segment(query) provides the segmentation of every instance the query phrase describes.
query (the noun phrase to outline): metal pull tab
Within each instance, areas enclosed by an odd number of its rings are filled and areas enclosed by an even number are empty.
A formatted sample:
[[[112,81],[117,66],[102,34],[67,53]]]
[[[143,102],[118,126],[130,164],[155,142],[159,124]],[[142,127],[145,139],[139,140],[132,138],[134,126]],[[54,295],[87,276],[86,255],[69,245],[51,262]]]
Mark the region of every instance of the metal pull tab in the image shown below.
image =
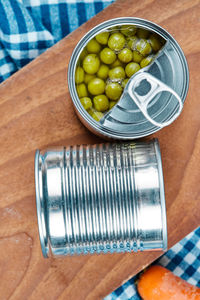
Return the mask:
[[[146,72],[138,72],[133,76],[128,84],[127,88],[127,92],[149,122],[158,127],[162,128],[170,124],[178,117],[181,112],[183,105],[182,101],[178,94],[172,89],[161,81],[156,78],[150,74]],[[174,116],[167,121],[162,123],[157,122],[151,118],[151,117],[148,113],[147,109],[148,105],[155,96],[162,91],[166,91],[174,95],[176,99],[177,99],[179,103],[179,107],[178,111],[174,114]],[[143,80],[147,81],[149,86],[149,89],[145,95],[139,95],[136,91],[139,86]]]

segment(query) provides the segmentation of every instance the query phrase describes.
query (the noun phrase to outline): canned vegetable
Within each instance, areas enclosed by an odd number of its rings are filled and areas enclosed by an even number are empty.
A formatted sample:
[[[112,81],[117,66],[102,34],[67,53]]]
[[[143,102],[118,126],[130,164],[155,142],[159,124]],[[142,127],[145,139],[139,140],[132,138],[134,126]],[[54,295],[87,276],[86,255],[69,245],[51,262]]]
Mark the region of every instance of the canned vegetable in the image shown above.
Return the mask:
[[[187,63],[184,55],[180,47],[173,37],[165,30],[161,27],[149,21],[136,18],[116,18],[100,24],[88,32],[80,41],[74,50],[68,68],[68,82],[70,94],[77,113],[80,119],[89,130],[100,136],[118,139],[131,139],[143,137],[153,133],[165,126],[170,124],[180,113],[188,90],[189,76]],[[133,88],[135,82],[138,74],[143,74],[143,78],[132,91],[135,97],[128,91],[128,85]],[[155,78],[154,82],[148,78]],[[134,101],[137,97],[140,101]]]

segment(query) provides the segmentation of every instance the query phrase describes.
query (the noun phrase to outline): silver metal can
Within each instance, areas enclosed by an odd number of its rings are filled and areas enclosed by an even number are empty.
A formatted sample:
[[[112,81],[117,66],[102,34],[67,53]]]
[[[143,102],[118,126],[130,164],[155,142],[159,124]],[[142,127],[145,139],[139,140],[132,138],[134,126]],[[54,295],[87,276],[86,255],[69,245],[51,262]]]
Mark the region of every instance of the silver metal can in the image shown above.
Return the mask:
[[[147,142],[105,143],[106,144],[71,146],[41,151],[37,150],[35,158],[35,178],[37,211],[40,241],[44,257],[66,255],[94,253],[123,252],[163,249],[167,249],[167,232],[164,187],[160,151],[158,141],[155,139]]]
[[[174,38],[165,30],[161,27],[149,21],[143,19],[127,17],[129,18],[120,18],[109,20],[98,25],[88,32],[79,42],[73,52],[68,69],[68,81],[69,91],[78,116],[85,126],[94,133],[100,136],[105,137],[125,140],[143,137],[154,133],[163,127],[168,125],[175,120],[178,115],[180,114],[187,94],[189,82],[189,73],[186,59],[180,47]],[[78,60],[81,53],[89,41],[99,33],[108,30],[114,26],[120,26],[123,25],[134,25],[140,28],[141,27],[157,34],[165,40],[165,44],[151,64],[146,67],[139,72],[143,73],[143,80],[148,73],[147,81],[152,78],[156,79],[156,83],[164,86],[165,88],[157,90],[154,98],[149,99],[151,93],[147,94],[145,99],[140,98],[138,102],[130,100],[130,93],[126,95],[126,101],[119,100],[119,105],[117,105],[106,115],[106,119],[102,122],[96,122],[87,112],[81,104],[76,90],[75,81],[75,72]],[[145,111],[142,106],[137,105],[145,101]],[[151,85],[155,87],[155,82],[150,81]],[[146,103],[148,98],[148,104]]]

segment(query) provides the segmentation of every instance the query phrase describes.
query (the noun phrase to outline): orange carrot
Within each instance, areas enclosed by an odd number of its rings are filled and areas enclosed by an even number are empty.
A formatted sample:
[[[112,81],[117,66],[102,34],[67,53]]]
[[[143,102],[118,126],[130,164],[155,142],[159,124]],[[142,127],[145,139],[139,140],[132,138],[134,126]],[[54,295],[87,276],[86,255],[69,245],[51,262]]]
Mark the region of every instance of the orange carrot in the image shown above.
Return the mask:
[[[182,279],[176,276],[170,271],[163,267],[158,265],[155,265],[146,270],[141,276],[138,282],[138,291],[143,300],[200,300],[200,288],[194,286],[188,283]]]

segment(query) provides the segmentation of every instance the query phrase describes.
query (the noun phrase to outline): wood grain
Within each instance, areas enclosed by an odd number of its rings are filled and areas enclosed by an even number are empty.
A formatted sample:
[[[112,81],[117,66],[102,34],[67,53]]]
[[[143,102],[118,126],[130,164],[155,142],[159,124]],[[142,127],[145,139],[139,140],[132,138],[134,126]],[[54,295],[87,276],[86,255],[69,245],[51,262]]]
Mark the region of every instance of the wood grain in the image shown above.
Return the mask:
[[[162,26],[174,36],[183,49],[188,61],[190,72],[190,87],[183,113],[173,124],[156,134],[160,141],[162,153],[166,194],[169,248],[200,224],[199,212],[200,188],[200,129],[200,96],[199,81],[200,59],[200,25],[199,21],[200,11],[199,0],[166,1],[145,0],[119,0],[61,41],[3,83],[0,87],[0,235],[0,299],[40,299],[44,300],[63,299],[101,299],[162,254],[161,252],[151,252],[131,254],[97,255],[92,256],[70,257],[62,259],[44,259],[41,253],[37,228],[34,183],[34,153],[37,148],[43,149],[47,146],[102,142],[99,138],[88,132],[78,120],[73,110],[67,85],[67,66],[73,50],[76,44],[89,29],[103,21],[114,17],[131,16],[145,18]]]

